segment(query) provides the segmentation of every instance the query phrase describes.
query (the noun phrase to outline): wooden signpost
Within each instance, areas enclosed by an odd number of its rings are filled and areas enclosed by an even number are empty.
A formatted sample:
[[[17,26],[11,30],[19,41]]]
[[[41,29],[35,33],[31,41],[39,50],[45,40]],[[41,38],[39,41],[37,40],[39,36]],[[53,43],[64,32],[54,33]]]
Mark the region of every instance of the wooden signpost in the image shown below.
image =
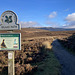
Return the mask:
[[[7,33],[0,33],[0,49],[1,51],[6,50],[8,51],[8,75],[15,75],[14,61],[14,50],[21,50],[21,33],[13,33],[13,30],[20,30],[20,28],[21,28],[19,24],[17,24],[17,15],[12,11],[5,11],[1,16],[1,21],[0,30],[1,30],[5,31],[6,29]]]

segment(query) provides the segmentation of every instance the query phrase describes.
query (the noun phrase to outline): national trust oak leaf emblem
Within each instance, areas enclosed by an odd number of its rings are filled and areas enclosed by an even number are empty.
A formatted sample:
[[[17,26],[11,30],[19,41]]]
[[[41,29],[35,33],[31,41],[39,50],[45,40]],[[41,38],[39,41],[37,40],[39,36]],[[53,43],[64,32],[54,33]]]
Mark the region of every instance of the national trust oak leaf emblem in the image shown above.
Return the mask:
[[[12,23],[12,16],[5,16],[6,20],[5,18],[5,22],[9,24],[10,23]]]

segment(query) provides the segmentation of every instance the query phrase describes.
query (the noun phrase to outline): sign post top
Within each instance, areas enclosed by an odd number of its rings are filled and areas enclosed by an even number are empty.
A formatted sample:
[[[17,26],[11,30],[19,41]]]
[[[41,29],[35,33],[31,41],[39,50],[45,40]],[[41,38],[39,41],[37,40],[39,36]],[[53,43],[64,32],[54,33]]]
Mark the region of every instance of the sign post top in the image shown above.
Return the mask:
[[[6,11],[2,13],[1,17],[1,21],[0,30],[20,30],[20,26],[21,25],[17,24],[17,15],[12,11]]]

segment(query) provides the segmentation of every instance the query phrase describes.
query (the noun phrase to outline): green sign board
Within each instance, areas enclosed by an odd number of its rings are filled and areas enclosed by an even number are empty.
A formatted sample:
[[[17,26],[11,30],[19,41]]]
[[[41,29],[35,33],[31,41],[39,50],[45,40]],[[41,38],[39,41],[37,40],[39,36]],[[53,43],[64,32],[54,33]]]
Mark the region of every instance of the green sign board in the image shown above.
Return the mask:
[[[0,34],[0,50],[21,50],[21,34],[20,33],[16,33],[15,35],[15,33],[11,34],[5,33],[7,34]]]

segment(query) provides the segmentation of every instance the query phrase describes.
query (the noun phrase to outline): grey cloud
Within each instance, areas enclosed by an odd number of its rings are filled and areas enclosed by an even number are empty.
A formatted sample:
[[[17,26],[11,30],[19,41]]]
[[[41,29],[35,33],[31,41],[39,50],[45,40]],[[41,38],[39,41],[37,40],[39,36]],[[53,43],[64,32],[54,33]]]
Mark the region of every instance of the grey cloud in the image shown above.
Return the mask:
[[[71,13],[73,14],[68,14],[68,15],[65,19],[65,21],[72,22],[70,21],[75,21],[75,13]]]
[[[47,21],[44,23],[50,27],[59,27],[60,24],[56,22],[48,21]]]
[[[71,22],[68,23],[68,22],[62,27],[67,28],[75,28],[75,21]]]
[[[75,28],[75,13],[71,13],[73,14],[67,14],[69,15],[65,18],[64,22],[65,20],[66,22],[63,27],[68,28]]]
[[[53,13],[52,11],[48,17],[51,18],[55,18],[57,16],[57,12],[55,10]]]
[[[22,22],[20,22],[22,28],[29,27],[39,27],[41,25],[39,23],[31,21],[25,22],[20,21]]]

